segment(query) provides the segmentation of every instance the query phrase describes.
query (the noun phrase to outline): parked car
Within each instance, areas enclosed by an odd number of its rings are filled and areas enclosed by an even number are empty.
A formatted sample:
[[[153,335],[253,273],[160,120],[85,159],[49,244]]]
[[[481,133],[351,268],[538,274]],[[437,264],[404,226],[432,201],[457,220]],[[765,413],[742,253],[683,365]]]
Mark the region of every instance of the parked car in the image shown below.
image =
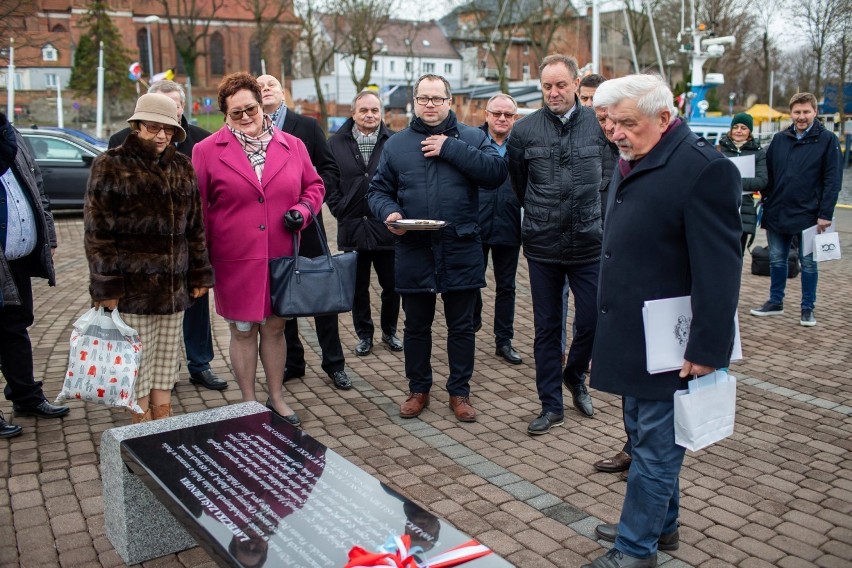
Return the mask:
[[[79,138],[63,132],[44,129],[32,129],[20,128],[19,130],[30,147],[43,177],[45,192],[50,200],[52,209],[82,209],[92,162],[103,150]]]
[[[103,150],[108,149],[108,141],[94,137],[81,130],[67,128],[63,128],[51,126],[47,126],[45,127],[38,127],[48,130],[63,132],[77,137]]]

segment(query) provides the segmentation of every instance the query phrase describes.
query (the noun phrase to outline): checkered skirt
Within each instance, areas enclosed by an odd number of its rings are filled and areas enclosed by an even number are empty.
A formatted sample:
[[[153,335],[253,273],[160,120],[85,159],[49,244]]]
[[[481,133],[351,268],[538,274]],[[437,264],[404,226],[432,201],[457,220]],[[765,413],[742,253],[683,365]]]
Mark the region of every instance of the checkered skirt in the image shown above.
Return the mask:
[[[174,314],[160,315],[144,315],[121,313],[123,320],[140,334],[142,345],[142,358],[136,384],[137,397],[148,397],[152,389],[171,390],[178,379],[178,373],[184,350],[182,327],[184,314],[182,311]]]

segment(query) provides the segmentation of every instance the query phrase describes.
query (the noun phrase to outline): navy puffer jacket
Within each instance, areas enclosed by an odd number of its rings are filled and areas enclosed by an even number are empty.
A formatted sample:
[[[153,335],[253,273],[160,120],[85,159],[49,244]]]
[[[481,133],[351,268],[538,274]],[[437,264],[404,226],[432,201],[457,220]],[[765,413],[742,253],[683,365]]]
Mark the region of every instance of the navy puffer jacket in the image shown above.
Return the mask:
[[[369,206],[375,216],[382,221],[392,213],[399,212],[405,218],[443,220],[448,225],[438,231],[409,231],[395,242],[395,288],[401,293],[436,293],[485,287],[484,264],[480,237],[478,197],[479,188],[497,188],[507,177],[507,166],[480,129],[458,123],[453,111],[439,129],[432,129],[416,119],[404,130],[393,136],[383,150],[379,165],[367,194]],[[444,134],[449,137],[443,144],[439,157],[425,159],[420,143],[433,134]]]

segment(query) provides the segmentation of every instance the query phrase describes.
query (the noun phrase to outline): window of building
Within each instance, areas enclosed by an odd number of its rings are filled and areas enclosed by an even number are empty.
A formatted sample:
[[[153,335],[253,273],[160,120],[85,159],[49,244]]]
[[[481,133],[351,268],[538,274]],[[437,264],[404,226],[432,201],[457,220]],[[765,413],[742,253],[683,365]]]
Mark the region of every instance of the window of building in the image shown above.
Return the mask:
[[[44,75],[45,85],[46,88],[57,88],[57,75],[53,73],[49,73]]]
[[[139,53],[138,60],[142,68],[144,75],[150,75],[151,70],[148,69],[149,63],[149,56],[148,58],[149,49],[148,38],[146,30],[145,28],[138,30],[136,36],[138,52]]]
[[[528,55],[530,52],[530,48],[529,44],[524,44],[523,53],[524,55]]]
[[[389,63],[389,71],[392,73],[396,72],[396,68],[395,63],[397,63],[393,60],[392,59]]]
[[[23,78],[22,73],[16,72],[14,74],[14,90],[23,90]],[[0,87],[7,88],[8,74],[4,69],[0,74]]]
[[[56,24],[51,28],[51,32],[56,33],[63,33],[67,32],[67,30],[64,26],[60,24]]]
[[[528,63],[524,63],[522,67],[523,76],[528,79],[530,75],[530,66]]]
[[[293,72],[292,69],[292,64],[293,50],[292,45],[288,42],[282,42],[281,48],[282,60],[282,77],[291,77]]]
[[[379,70],[379,61],[377,60],[373,60],[372,65],[372,69],[374,72],[378,72]]]
[[[444,66],[444,73],[448,75],[452,74],[453,70],[453,64],[451,63],[445,63]]]
[[[249,42],[249,61],[250,73],[255,76],[263,75],[261,47],[256,36],[253,36]]]
[[[58,61],[58,53],[54,46],[48,43],[42,49],[42,55],[43,61]]]
[[[431,45],[430,41],[425,39],[423,40],[422,41],[422,45],[425,47],[430,47]]]
[[[214,32],[210,37],[209,42],[209,55],[210,71],[211,75],[225,75],[224,43],[222,35],[218,32]]]
[[[412,71],[412,61],[409,59],[407,59],[405,63],[405,72],[407,73],[411,73]]]
[[[422,66],[422,72],[425,73],[434,73],[435,71],[435,63],[428,62],[424,62]]]

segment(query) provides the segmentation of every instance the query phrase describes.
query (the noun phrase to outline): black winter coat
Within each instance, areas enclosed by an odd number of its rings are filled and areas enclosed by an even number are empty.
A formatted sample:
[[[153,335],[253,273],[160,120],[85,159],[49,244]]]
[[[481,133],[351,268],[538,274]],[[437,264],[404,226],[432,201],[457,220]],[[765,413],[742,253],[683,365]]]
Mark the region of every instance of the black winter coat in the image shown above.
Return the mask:
[[[601,210],[601,218],[602,226],[605,222],[608,192],[610,181],[615,172],[619,158],[619,152],[616,144],[608,141],[607,146],[603,149],[602,160],[602,178],[600,188]]]
[[[767,188],[768,176],[766,162],[766,152],[757,140],[751,138],[738,149],[734,143],[727,134],[723,134],[720,138],[717,148],[726,157],[734,157],[754,155],[755,163],[755,176],[750,178],[742,178],[743,197],[740,211],[744,234],[755,234],[757,225],[757,213],[753,193],[762,192]]]
[[[816,120],[807,135],[799,141],[795,136],[795,124],[775,135],[767,151],[768,184],[763,198],[764,210],[761,227],[784,234],[796,234],[816,224],[818,219],[832,220],[841,185],[842,175],[842,158],[837,137]]]
[[[511,182],[507,175],[506,179],[496,190],[485,188],[479,190],[479,220],[482,243],[490,245],[519,247],[521,243],[521,224],[520,205],[512,189]],[[489,130],[486,124],[480,127],[487,135]]]
[[[376,219],[369,207],[366,196],[370,181],[375,174],[385,142],[394,133],[381,122],[376,145],[370,156],[369,163],[365,163],[352,132],[355,125],[350,117],[329,140],[329,146],[340,170],[340,183],[333,187],[326,189],[326,201],[332,213],[338,220],[337,236],[339,249],[345,251],[353,251],[394,250],[394,235],[388,231],[383,222]]]
[[[734,338],[734,317],[737,307],[742,267],[740,206],[741,188],[738,170],[708,143],[691,132],[687,124],[679,123],[624,177],[617,169],[611,182],[598,289],[598,314],[590,385],[596,389],[619,395],[651,400],[671,400],[674,391],[685,386],[677,371],[649,375],[647,365],[642,310],[645,301],[691,295],[693,315],[685,358],[693,363],[719,368],[729,364]]]
[[[42,176],[25,140],[7,120],[4,114],[0,112],[0,175],[4,174],[11,166],[28,199],[34,215],[38,240],[34,251],[22,260],[26,262],[31,276],[46,278],[50,286],[55,286],[55,270],[50,249],[57,247],[57,242],[53,218],[50,208],[49,199],[44,192]],[[0,189],[0,199],[2,199],[0,220],[4,223],[0,232],[0,306],[20,305],[20,298],[18,290],[14,282],[3,250],[6,240],[5,222],[6,218],[5,190]]]
[[[397,291],[403,293],[443,293],[448,291],[481,288],[485,286],[483,254],[480,235],[478,197],[479,187],[496,188],[505,181],[507,173],[506,162],[489,143],[484,133],[479,129],[458,123],[455,114],[451,111],[440,132],[434,132],[416,118],[408,128],[394,135],[391,143],[385,146],[379,165],[368,192],[368,203],[374,215],[382,221],[396,211],[406,218],[444,220],[448,225],[438,231],[409,231],[395,240],[395,281]],[[449,137],[444,143],[438,157],[424,158],[420,143],[433,133],[443,133]]]
[[[603,174],[603,153],[609,150],[607,140],[592,109],[581,106],[575,95],[575,109],[566,124],[562,124],[559,117],[545,107],[519,121],[514,127],[508,143],[509,169],[512,185],[524,209],[522,232],[525,257],[543,263],[574,264],[587,264],[599,260],[602,233],[600,191]]]

